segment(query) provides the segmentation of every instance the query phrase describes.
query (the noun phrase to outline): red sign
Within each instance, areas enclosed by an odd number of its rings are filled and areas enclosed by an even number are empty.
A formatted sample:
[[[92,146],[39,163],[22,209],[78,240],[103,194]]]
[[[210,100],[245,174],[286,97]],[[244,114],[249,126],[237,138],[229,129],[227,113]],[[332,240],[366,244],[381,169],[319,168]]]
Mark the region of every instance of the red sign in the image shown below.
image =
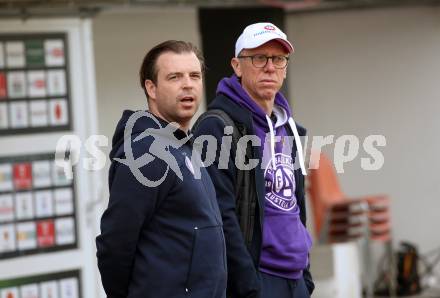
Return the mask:
[[[56,120],[60,120],[62,117],[62,109],[59,103],[57,103],[55,107],[55,114]]]
[[[5,73],[1,72],[0,73],[0,99],[6,98],[7,96],[6,78]]]
[[[55,243],[54,223],[53,220],[47,220],[45,221],[41,221],[37,223],[37,238],[38,246],[41,247],[46,247],[53,246]]]
[[[62,57],[64,54],[64,52],[62,48],[56,48],[52,49],[51,55],[55,57]]]
[[[32,186],[32,174],[31,163],[23,163],[19,164],[14,164],[13,169],[13,173],[15,189],[17,190],[30,189]]]
[[[38,80],[34,81],[34,87],[38,89],[41,89],[45,87],[45,81],[43,80]]]

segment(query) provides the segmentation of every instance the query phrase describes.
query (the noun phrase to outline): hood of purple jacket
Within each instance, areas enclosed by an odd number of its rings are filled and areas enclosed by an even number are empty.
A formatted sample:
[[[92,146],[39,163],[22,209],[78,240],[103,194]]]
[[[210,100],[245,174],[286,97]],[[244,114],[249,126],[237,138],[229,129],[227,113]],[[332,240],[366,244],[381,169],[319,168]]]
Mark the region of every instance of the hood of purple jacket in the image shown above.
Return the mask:
[[[237,76],[235,74],[230,77],[224,78],[219,82],[216,93],[218,94],[221,93],[228,97],[237,103],[241,106],[251,111],[253,118],[255,124],[261,127],[265,130],[269,129],[268,124],[266,118],[266,114],[260,106],[253,100],[252,100],[248,94],[243,88]],[[290,108],[286,99],[280,92],[276,93],[274,104],[282,108],[287,114],[287,118],[291,117],[291,113]]]

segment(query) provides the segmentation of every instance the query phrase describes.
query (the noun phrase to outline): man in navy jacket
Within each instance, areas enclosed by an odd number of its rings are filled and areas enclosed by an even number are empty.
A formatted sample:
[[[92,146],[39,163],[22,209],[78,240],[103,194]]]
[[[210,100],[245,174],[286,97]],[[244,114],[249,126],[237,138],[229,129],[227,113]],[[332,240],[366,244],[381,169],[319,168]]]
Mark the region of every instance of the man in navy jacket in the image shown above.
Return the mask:
[[[279,91],[285,78],[289,55],[295,50],[282,31],[271,23],[258,23],[247,26],[236,42],[235,55],[231,62],[234,73],[231,77],[221,80],[217,89],[217,96],[209,106],[209,110],[221,110],[227,114],[241,134],[254,135],[252,144],[247,144],[249,153],[245,161],[258,161],[258,165],[245,175],[247,179],[239,180],[239,171],[237,144],[233,144],[227,169],[219,167],[219,157],[208,169],[216,189],[218,202],[222,213],[227,250],[228,272],[228,295],[233,298],[257,297],[262,298],[304,298],[309,297],[314,287],[309,270],[308,254],[312,244],[310,236],[305,227],[306,217],[304,197],[304,180],[305,170],[300,137],[305,135],[305,130],[294,122],[288,102]],[[209,113],[201,117],[195,130],[195,136],[210,134],[214,136],[219,144],[218,151],[224,150],[225,146],[220,147],[227,123],[220,117],[206,117]]]
[[[203,60],[200,53],[192,44],[180,41],[167,41],[156,46],[146,54],[140,72],[140,83],[148,98],[149,111],[125,111],[117,126],[113,139],[113,148],[110,155],[112,162],[109,175],[110,198],[108,207],[102,216],[101,233],[96,239],[98,264],[105,292],[109,298],[178,298],[182,297],[209,298],[225,298],[226,288],[226,254],[221,215],[216,200],[215,190],[206,169],[201,169],[200,177],[195,177],[191,159],[192,149],[192,140],[188,135],[189,124],[200,103],[203,86]]]

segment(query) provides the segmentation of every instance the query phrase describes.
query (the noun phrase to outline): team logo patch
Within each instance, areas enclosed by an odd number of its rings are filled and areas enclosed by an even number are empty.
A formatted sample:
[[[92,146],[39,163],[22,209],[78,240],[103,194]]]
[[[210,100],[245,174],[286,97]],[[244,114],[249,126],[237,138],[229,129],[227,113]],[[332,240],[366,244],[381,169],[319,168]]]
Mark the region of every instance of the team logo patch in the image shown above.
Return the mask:
[[[266,193],[265,197],[271,204],[279,209],[286,211],[292,210],[296,205],[297,203],[295,195],[296,184],[295,180],[293,162],[291,156],[290,156],[279,153],[275,155],[275,168],[274,170],[272,160],[269,161],[265,171],[265,181]]]
[[[264,29],[269,30],[275,30],[275,27],[270,25],[266,25],[265,27],[264,25]]]

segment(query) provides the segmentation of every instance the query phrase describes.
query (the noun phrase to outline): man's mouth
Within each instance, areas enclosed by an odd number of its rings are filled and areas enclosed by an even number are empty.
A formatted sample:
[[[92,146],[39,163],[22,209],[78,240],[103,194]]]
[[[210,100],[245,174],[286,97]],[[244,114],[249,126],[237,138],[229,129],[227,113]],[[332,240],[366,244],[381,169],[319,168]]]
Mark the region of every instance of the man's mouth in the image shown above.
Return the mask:
[[[263,83],[272,83],[272,84],[277,82],[274,80],[269,79],[265,79],[260,81]]]
[[[185,96],[181,98],[180,97],[180,101],[186,103],[191,103],[195,101],[194,97],[190,96]]]

